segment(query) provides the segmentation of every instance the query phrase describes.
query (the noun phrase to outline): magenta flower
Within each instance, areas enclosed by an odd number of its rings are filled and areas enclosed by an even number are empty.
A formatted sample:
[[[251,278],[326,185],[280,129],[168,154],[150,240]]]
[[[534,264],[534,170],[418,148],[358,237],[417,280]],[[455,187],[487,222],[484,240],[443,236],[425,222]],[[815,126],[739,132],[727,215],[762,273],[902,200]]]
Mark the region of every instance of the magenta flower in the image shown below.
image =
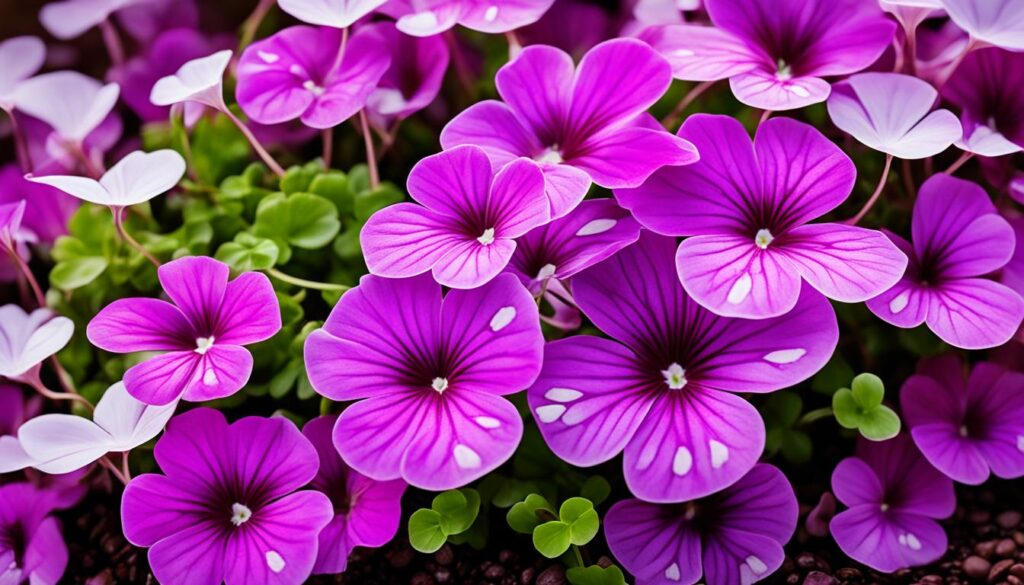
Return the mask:
[[[161,285],[172,302],[148,298],[119,299],[102,309],[89,323],[86,334],[92,344],[102,349],[117,353],[160,351],[164,353],[131,367],[125,374],[124,382],[130,395],[147,404],[166,405],[180,398],[190,401],[212,400],[234,394],[247,383],[253,364],[252,355],[243,346],[269,339],[281,328],[280,310],[272,285],[263,273],[246,272],[229,282],[229,269],[226,264],[208,257],[185,257],[160,266],[158,275]]]
[[[844,553],[876,570],[889,573],[902,568],[927,564],[941,557],[946,550],[947,538],[943,528],[934,520],[949,517],[955,509],[956,499],[952,481],[933,468],[921,455],[905,433],[885,442],[860,441],[856,456],[847,458],[840,462],[832,474],[832,487],[837,499],[849,508],[832,518],[829,528],[837,543]]]
[[[388,0],[277,0],[282,10],[302,21],[312,24],[343,29],[350,26],[363,17],[369,14],[386,2]]]
[[[71,339],[74,329],[74,323],[66,317],[58,316],[48,309],[43,308],[27,313],[19,306],[14,304],[0,305],[0,377],[31,383],[37,381],[41,362],[62,349]]]
[[[443,37],[414,37],[401,33],[391,22],[381,22],[365,27],[369,34],[376,36],[381,44],[390,50],[390,65],[366,100],[366,106],[372,123],[379,128],[387,130],[396,122],[404,119],[430,105],[439,93],[449,61],[449,48]]]
[[[840,205],[849,195],[857,174],[851,159],[813,127],[787,118],[771,119],[760,125],[753,143],[739,122],[730,117],[699,114],[689,117],[679,131],[680,136],[694,143],[701,153],[701,161],[691,166],[664,168],[637,189],[615,191],[616,198],[646,227],[664,235],[689,236],[680,246],[675,261],[684,288],[695,301],[718,315],[763,319],[785,314],[796,304],[803,280],[828,298],[844,302],[864,302],[892,286],[904,272],[908,258],[878,231],[836,223],[807,224]]]
[[[37,415],[42,409],[42,397],[36,393],[32,398],[26,400],[22,389],[18,386],[0,381],[0,473],[8,473],[29,467],[33,460],[24,450],[17,438],[18,431],[23,423]]]
[[[334,400],[360,400],[344,409],[334,430],[334,444],[347,464],[362,474],[379,481],[402,478],[412,485],[432,491],[459,487],[497,468],[512,455],[522,435],[523,421],[513,404],[501,396],[522,390],[533,382],[541,367],[543,343],[535,301],[514,276],[505,274],[474,290],[451,290],[442,301],[441,288],[428,275],[398,280],[368,276],[340,299],[322,329],[312,332],[305,343],[305,361],[309,378],[317,392]]]
[[[934,467],[955,481],[975,485],[985,482],[991,473],[1003,479],[1013,479],[1024,475],[1024,374],[1008,370],[1002,366],[987,362],[976,364],[967,379],[962,361],[953,353],[938,358],[923,360],[918,367],[918,373],[907,380],[900,391],[900,402],[903,414],[914,441],[923,454]]]
[[[0,45],[0,109],[9,113],[13,111],[15,104],[15,92],[19,84],[32,76],[43,66],[46,55],[46,46],[39,38],[31,36],[21,36],[4,40]]]
[[[672,79],[667,62],[645,45],[633,39],[618,39],[602,43],[587,53],[575,70],[570,55],[549,46],[527,46],[518,57],[498,71],[495,84],[505,103],[491,100],[475,104],[451,120],[441,133],[441,144],[447,149],[467,143],[483,147],[496,169],[519,156],[537,160],[544,172],[552,219],[560,217],[572,210],[586,194],[592,181],[606,188],[636,187],[661,166],[689,164],[699,159],[693,145],[665,131],[644,112],[664,94]]]
[[[705,5],[715,28],[690,25],[672,25],[647,30],[640,37],[649,42],[670,61],[675,78],[693,81],[729,79],[733,94],[744,104],[767,110],[789,110],[824,101],[829,96],[830,86],[822,77],[846,75],[862,70],[879,58],[892,41],[897,26],[882,13],[877,2],[857,0],[708,0]]]
[[[80,204],[77,199],[64,193],[56,188],[39,184],[26,180],[23,172],[14,163],[0,167],[0,203],[14,203],[23,199],[31,204],[26,205],[25,212],[22,218],[22,226],[33,233],[41,242],[52,243],[60,236],[67,234],[67,223]]]
[[[794,534],[798,515],[798,504],[792,487],[782,472],[770,465],[758,464],[733,485],[707,498],[680,505],[661,505],[634,499],[621,501],[612,506],[605,519],[606,536],[612,553],[637,579],[637,585],[692,585],[702,578],[707,585],[730,585],[754,583],[768,577],[780,567],[784,558],[783,546]]]
[[[1023,297],[1024,295],[1024,217],[1018,217],[1010,220],[1015,236],[1015,240],[1018,244],[1015,246],[1013,255],[1009,262],[1003,268],[1000,280],[1004,284],[1010,287]]]
[[[279,585],[303,583],[313,568],[318,549],[318,534],[334,516],[329,498],[315,490],[295,491],[313,479],[318,469],[318,453],[292,422],[284,418],[247,417],[229,425],[222,414],[210,408],[199,408],[173,418],[153,451],[163,474],[147,473],[134,478],[126,487],[122,498],[121,515],[125,537],[135,546],[149,547],[148,561],[156,579],[165,585],[204,583]]]
[[[928,83],[914,77],[891,73],[861,73],[834,85],[827,103],[828,112],[835,125],[872,149],[903,159],[918,159],[930,157],[942,152],[962,136],[961,125],[953,113],[944,109],[932,110],[939,93]]]
[[[382,6],[382,11],[396,18],[398,29],[407,34],[422,37],[437,35],[450,29],[458,24],[470,29],[486,33],[504,33],[536,22],[553,4],[555,0],[492,0],[484,3],[474,0],[392,0]]]
[[[963,139],[957,145],[966,150],[985,156],[1000,156],[1024,150],[1024,84],[1024,54],[1012,53],[996,48],[989,48],[971,52],[961,63],[942,89],[943,97],[961,108],[960,120],[963,126]]]
[[[617,24],[613,22],[612,16],[604,7],[581,0],[562,0],[554,3],[548,11],[536,22],[515,32],[524,45],[544,44],[556,47],[574,56],[581,56],[597,44],[614,36],[614,29]],[[566,26],[566,22],[571,22],[573,26]]]
[[[978,44],[982,43],[1016,51],[1024,51],[1024,3],[1019,0],[941,0],[942,6],[953,22],[970,35],[972,42]]]
[[[39,19],[48,32],[58,39],[65,40],[76,38],[92,28],[104,22],[113,14],[123,8],[142,2],[144,0],[58,0],[47,4],[40,10]]]
[[[26,582],[36,585],[56,585],[61,582],[68,560],[68,552],[58,519],[50,514],[60,506],[55,492],[37,488],[28,483],[12,483],[0,487],[0,583],[15,585]]]
[[[147,0],[129,5],[116,12],[115,16],[122,29],[139,43],[150,43],[164,32],[176,29],[197,29],[200,23],[199,10],[195,0]]]
[[[349,555],[355,546],[380,547],[390,541],[398,531],[401,518],[401,499],[407,484],[400,480],[379,482],[369,478],[352,469],[341,459],[332,441],[332,431],[338,416],[323,416],[307,422],[302,432],[317,450],[320,463],[319,470],[311,486],[329,497],[334,509],[334,517],[319,535],[319,551],[312,573],[317,574],[335,574],[345,571]]]
[[[26,203],[25,199],[21,199],[16,202],[6,203],[0,203],[0,281],[15,281],[21,273],[18,265],[19,259],[23,262],[27,260],[31,254],[28,244],[38,241],[36,235],[30,230],[22,226]]]
[[[736,482],[754,466],[764,449],[764,424],[756,409],[734,393],[774,391],[797,383],[818,371],[827,362],[839,338],[835,314],[825,298],[805,290],[795,308],[785,316],[761,321],[720,318],[700,307],[684,292],[671,268],[675,240],[644,232],[637,243],[573,278],[573,292],[580,309],[597,327],[617,341],[590,336],[578,336],[547,343],[542,373],[528,391],[528,403],[549,446],[557,455],[575,466],[591,466],[611,459],[624,450],[625,480],[634,495],[650,502],[682,502],[712,494]]]
[[[348,41],[339,64],[338,54],[343,32],[331,27],[293,26],[251,45],[242,54],[237,70],[238,83],[236,93],[238,103],[250,118],[262,124],[275,124],[299,118],[306,125],[320,129],[331,128],[346,120],[364,107],[367,99],[390,64],[390,53],[379,37],[368,31],[359,30]]]
[[[506,267],[516,248],[515,239],[549,220],[549,205],[545,195],[543,174],[534,162],[524,159],[512,161],[492,176],[492,166],[483,150],[473,146],[462,146],[422,159],[410,172],[407,185],[410,194],[418,203],[399,203],[374,213],[359,235],[367,266],[372,274],[389,277],[409,277],[431,271],[435,280],[442,285],[463,289],[475,288],[491,280]]]
[[[1015,245],[1015,236],[1009,223],[999,215],[985,191],[974,183],[942,174],[931,176],[921,187],[914,206],[912,224],[913,245],[896,234],[888,233],[889,238],[911,258],[903,278],[885,292],[867,302],[868,309],[885,321],[900,328],[913,328],[925,323],[943,341],[960,348],[975,349],[999,346],[1011,338],[1024,318],[1024,299],[1007,286],[982,277],[1003,267],[1011,258]]]

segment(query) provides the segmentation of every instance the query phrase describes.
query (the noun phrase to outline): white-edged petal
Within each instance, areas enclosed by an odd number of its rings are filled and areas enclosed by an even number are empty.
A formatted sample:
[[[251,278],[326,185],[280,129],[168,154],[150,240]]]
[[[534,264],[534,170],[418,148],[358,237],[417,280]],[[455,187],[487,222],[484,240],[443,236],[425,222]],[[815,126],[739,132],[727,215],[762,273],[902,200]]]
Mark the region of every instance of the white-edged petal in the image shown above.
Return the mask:
[[[115,83],[103,85],[98,81],[74,71],[58,71],[37,76],[19,84],[14,92],[14,103],[18,109],[49,124],[65,140],[80,142],[101,123],[113,109],[120,95],[120,87]]]
[[[219,109],[225,109],[223,98],[223,76],[233,55],[232,50],[222,50],[205,57],[194,59],[182,65],[175,74],[161,78],[154,85],[151,91],[150,100],[154,105],[165,106],[183,102],[198,102]]]

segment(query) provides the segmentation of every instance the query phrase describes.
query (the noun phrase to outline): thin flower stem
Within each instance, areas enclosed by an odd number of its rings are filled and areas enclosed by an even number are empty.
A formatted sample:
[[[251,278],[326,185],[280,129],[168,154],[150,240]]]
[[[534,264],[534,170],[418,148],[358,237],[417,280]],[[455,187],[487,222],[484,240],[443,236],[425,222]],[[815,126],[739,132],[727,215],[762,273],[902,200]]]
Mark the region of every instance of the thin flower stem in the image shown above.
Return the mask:
[[[696,85],[686,94],[669,114],[662,119],[662,125],[669,129],[675,125],[678,121],[685,109],[701,96],[705,92],[715,84],[715,81],[706,81]]]
[[[181,135],[180,141],[184,157],[186,160],[186,171],[189,178],[194,182],[199,183],[199,178],[195,170],[195,166],[193,162],[193,155],[187,126],[185,120],[184,107],[180,107],[180,116],[175,114],[175,109],[172,107],[170,123],[173,132],[180,127]]]
[[[580,547],[576,545],[572,545],[572,549],[574,554],[574,557],[579,567],[584,567],[585,565],[580,548]]]
[[[366,156],[369,173],[369,177],[371,189],[377,189],[380,182],[377,165],[377,161],[374,150],[373,137],[369,128],[368,117],[364,108],[359,114],[361,127],[366,150]]]
[[[26,382],[41,395],[46,398],[53,400],[66,400],[75,401],[81,403],[90,411],[94,410],[94,407],[90,401],[79,394],[66,392],[58,392],[50,390],[43,384],[39,378],[37,373],[27,379],[22,380]]]
[[[904,30],[906,39],[905,43],[903,68],[907,75],[916,76],[916,48],[917,44],[916,37],[916,26],[912,28],[908,27]]]
[[[122,66],[125,60],[125,52],[119,35],[114,25],[109,19],[102,21],[99,26],[101,30],[104,44],[111,61],[114,66]]]
[[[322,130],[321,129],[322,149],[322,158],[323,168],[328,171],[331,167],[331,163],[333,155],[333,128],[327,128]]]
[[[322,397],[319,408],[319,412],[320,416],[325,416],[330,414],[331,408],[331,401],[326,397]]]
[[[758,127],[764,123],[764,122],[770,118],[773,113],[773,110],[764,110],[758,121]]]
[[[876,203],[884,189],[891,167],[893,155],[887,153],[882,175],[873,193],[869,199],[859,212],[852,218],[846,222],[850,225],[856,225],[862,219],[863,219]]]
[[[85,151],[84,146],[81,142],[69,144],[69,148],[73,157],[79,160],[88,176],[97,181],[103,174],[103,169],[96,166]]]
[[[505,33],[509,48],[509,61],[515,59],[522,50],[522,45],[514,30]]]
[[[292,276],[282,272],[274,268],[266,268],[267,274],[283,282],[310,289],[329,291],[346,291],[352,287],[346,285],[331,283],[326,283],[308,280]]]
[[[339,49],[334,62],[330,70],[331,72],[335,72],[341,67],[346,51],[349,35],[349,28],[347,27],[342,29],[342,34]]]
[[[257,31],[260,25],[277,0],[261,0],[253,11],[246,19],[243,23],[238,50],[239,55],[254,39]]]
[[[60,384],[65,393],[79,395],[77,391],[74,387],[70,376],[63,367],[55,355],[51,355],[50,358],[50,362],[55,371]]]
[[[45,296],[39,284],[29,266],[17,251],[16,246],[6,248],[8,252],[17,265],[27,283],[31,289],[38,307],[42,308],[46,307],[46,303]]]
[[[105,468],[119,481],[124,485],[127,485],[129,481],[118,468],[106,455],[99,460],[100,464]]]
[[[474,92],[473,87],[472,75],[463,55],[454,32],[450,29],[444,33],[445,39],[448,43],[458,81],[466,93],[467,98],[472,100]]]
[[[161,262],[147,250],[136,240],[128,233],[123,224],[123,220],[124,208],[122,207],[111,208],[113,214],[116,231],[123,240],[139,252],[157,268],[160,268]]]
[[[816,410],[809,411],[802,416],[797,422],[795,426],[803,426],[825,418],[833,417],[833,411],[831,407],[824,407]]]
[[[268,167],[279,177],[286,175],[284,170],[266,150],[247,126],[228,108],[224,107],[222,111],[238,128],[250,143],[253,148]]]
[[[940,74],[934,84],[937,90],[941,90],[968,54],[979,46],[975,39],[971,38],[965,46],[963,50]]]
[[[7,112],[11,122],[11,129],[14,142],[17,160],[20,168],[23,173],[32,173],[34,169],[32,163],[27,147],[23,131],[12,110]]]
[[[943,170],[944,174],[951,175],[959,169],[968,161],[975,156],[973,152],[966,151],[961,154],[961,156],[944,171]]]
[[[129,461],[129,451],[124,451],[126,452],[122,452],[121,471],[124,477],[128,481],[130,481],[132,477],[130,470]]]
[[[905,191],[910,198],[913,198],[916,191],[910,159],[902,159],[901,164],[901,173]]]

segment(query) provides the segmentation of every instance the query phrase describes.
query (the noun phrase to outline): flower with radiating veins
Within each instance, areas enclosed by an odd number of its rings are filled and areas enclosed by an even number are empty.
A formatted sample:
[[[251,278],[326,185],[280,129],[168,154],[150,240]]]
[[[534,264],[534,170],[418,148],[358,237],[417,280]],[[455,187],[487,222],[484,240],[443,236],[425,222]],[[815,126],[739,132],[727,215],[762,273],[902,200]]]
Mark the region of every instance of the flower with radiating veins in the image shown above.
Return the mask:
[[[1014,51],[1024,51],[1024,0],[940,0],[949,18],[970,35],[973,45],[991,45]]]
[[[680,504],[655,504],[636,499],[620,501],[611,507],[605,519],[606,536],[610,549],[622,565],[637,577],[637,585],[691,585],[700,581],[702,574],[707,585],[726,585],[749,584],[767,578],[780,567],[784,559],[783,545],[794,535],[798,515],[798,504],[792,487],[781,471],[770,465],[758,464],[736,483],[709,497]]]
[[[643,231],[638,242],[573,277],[572,288],[578,306],[597,327],[616,341],[583,334],[547,343],[542,372],[528,391],[529,406],[545,439],[554,453],[575,466],[593,466],[624,452],[623,466],[627,485],[636,497],[653,502],[681,502],[706,496],[735,483],[753,467],[762,453],[765,440],[764,424],[758,411],[736,393],[766,393],[792,385],[816,373],[830,358],[838,340],[836,316],[826,299],[806,289],[793,309],[784,316],[763,320],[721,318],[699,306],[685,293],[672,269],[675,240]]]
[[[956,143],[959,148],[987,157],[1001,156],[1024,150],[1024,90],[1024,54],[1008,52],[998,48],[987,48],[971,52],[960,64],[942,89],[943,97],[961,108],[960,120],[963,126],[963,138]]]
[[[387,130],[395,123],[429,106],[438,95],[449,63],[450,54],[448,45],[441,36],[415,37],[401,33],[391,22],[378,22],[359,29],[377,37],[390,52],[390,65],[366,100],[366,107],[371,122],[380,129]]]
[[[487,33],[505,33],[536,22],[553,4],[554,0],[392,0],[381,6],[381,11],[397,19],[396,27],[406,34],[424,37],[440,34],[458,25],[477,31]]]
[[[59,520],[50,514],[60,506],[58,494],[54,491],[38,488],[28,483],[11,483],[0,487],[0,583],[16,585],[25,582],[35,585],[56,585],[60,583],[68,562],[68,551],[63,537]]]

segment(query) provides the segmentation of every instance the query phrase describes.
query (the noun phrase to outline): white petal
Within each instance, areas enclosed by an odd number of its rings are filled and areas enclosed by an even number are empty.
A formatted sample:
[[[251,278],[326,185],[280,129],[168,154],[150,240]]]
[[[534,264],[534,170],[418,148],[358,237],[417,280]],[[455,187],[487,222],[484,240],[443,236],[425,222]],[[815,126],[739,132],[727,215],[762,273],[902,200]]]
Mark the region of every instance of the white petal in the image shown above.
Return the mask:
[[[109,451],[111,444],[111,438],[109,434],[92,421],[78,416],[62,414],[47,414],[29,420],[19,428],[18,439],[27,454],[35,460],[34,467],[47,473],[55,474],[68,473],[81,468],[97,460]]]
[[[147,442],[159,434],[174,413],[178,401],[162,406],[152,406],[141,402],[130,395],[121,381],[108,388],[97,405],[93,416],[94,422],[111,436],[112,443],[111,451],[127,451]]]
[[[186,164],[182,156],[173,150],[166,149],[148,153],[137,151],[130,153],[115,165],[100,179],[100,183],[110,196],[112,205],[129,206],[144,202],[173,188],[182,178],[186,169]]]

